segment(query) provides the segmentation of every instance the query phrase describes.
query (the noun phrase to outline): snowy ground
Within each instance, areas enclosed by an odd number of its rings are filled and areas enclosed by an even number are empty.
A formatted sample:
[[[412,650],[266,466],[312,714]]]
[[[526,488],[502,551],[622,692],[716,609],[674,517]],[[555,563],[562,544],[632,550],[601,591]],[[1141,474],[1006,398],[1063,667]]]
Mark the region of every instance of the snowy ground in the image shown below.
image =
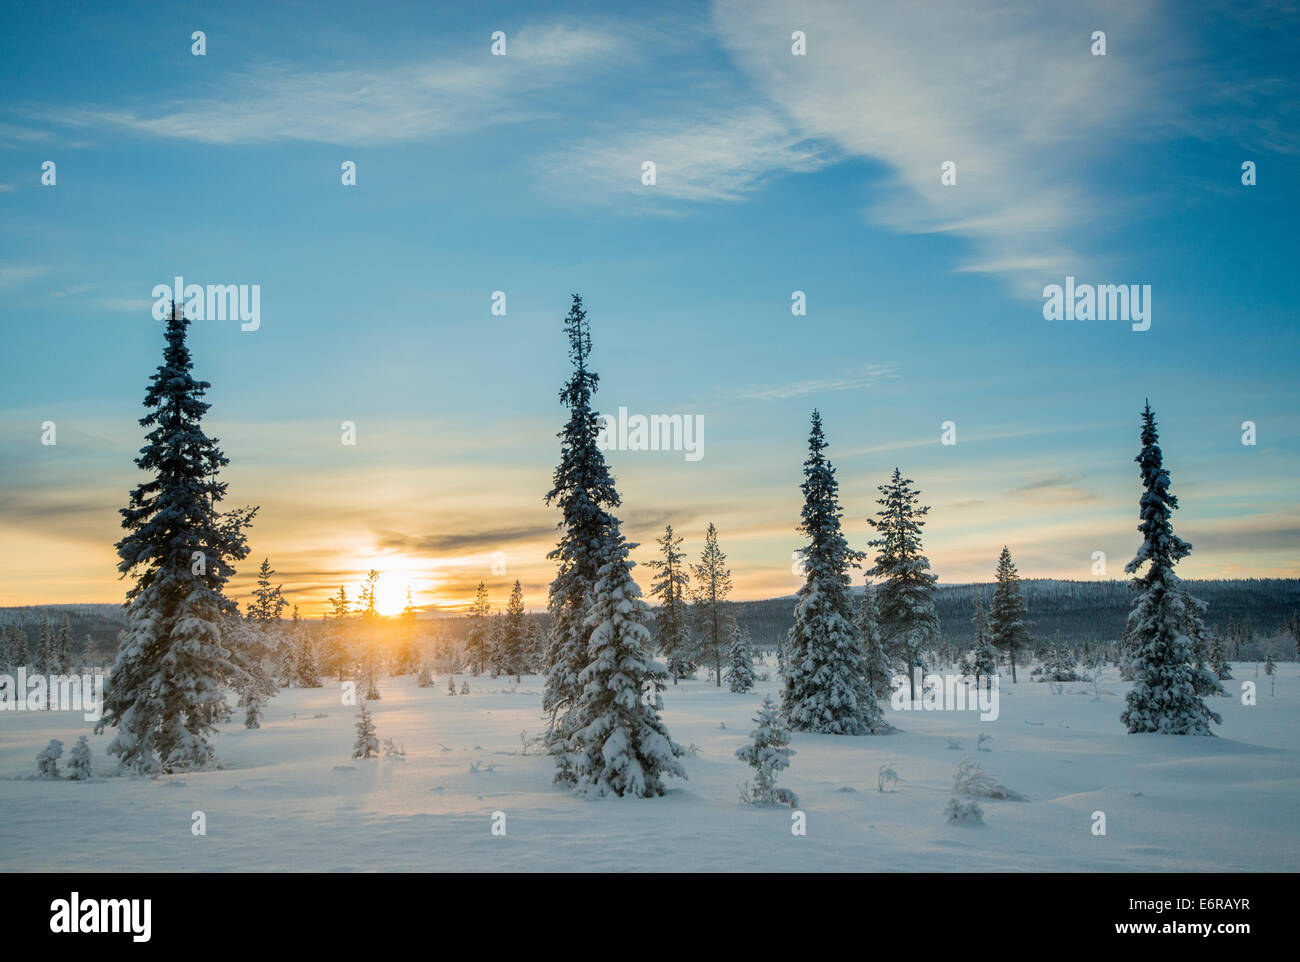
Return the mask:
[[[386,680],[374,708],[378,733],[404,745],[406,760],[351,761],[356,710],[341,706],[337,689],[282,691],[270,704],[261,730],[226,726],[217,745],[226,770],[161,778],[105,777],[88,782],[32,780],[36,753],[54,736],[70,748],[89,728],[78,713],[0,713],[0,870],[12,871],[783,870],[804,871],[1297,871],[1300,862],[1300,666],[1280,664],[1275,697],[1261,671],[1257,706],[1241,705],[1240,681],[1256,679],[1256,665],[1234,665],[1233,697],[1212,700],[1225,720],[1216,739],[1125,734],[1119,720],[1126,685],[1108,677],[1099,703],[1082,683],[1056,695],[1039,682],[1003,686],[999,720],[981,723],[973,712],[889,713],[905,732],[887,737],[794,736],[795,756],[781,783],[798,792],[808,834],[792,836],[790,808],[756,809],[739,805],[736,785],[751,774],[732,754],[746,739],[753,711],[775,680],[746,695],[733,695],[702,680],[667,691],[665,719],[675,740],[700,747],[685,763],[690,778],[661,799],[582,801],[551,786],[552,760],[521,752],[520,730],[538,730],[541,681],[529,676],[515,693],[503,679],[471,678],[472,695],[448,697],[445,676],[435,688],[419,689],[411,677]],[[970,755],[1002,783],[1030,797],[1024,802],[981,800],[986,825],[969,827],[944,823],[956,765]],[[876,773],[887,763],[902,777],[895,790],[879,793]],[[91,738],[97,770],[110,771],[106,735]],[[1107,835],[1093,836],[1091,815],[1106,812]],[[206,812],[207,836],[191,834],[195,811]],[[495,811],[506,813],[506,836],[490,833]],[[974,751],[979,733],[992,735],[986,751]]]

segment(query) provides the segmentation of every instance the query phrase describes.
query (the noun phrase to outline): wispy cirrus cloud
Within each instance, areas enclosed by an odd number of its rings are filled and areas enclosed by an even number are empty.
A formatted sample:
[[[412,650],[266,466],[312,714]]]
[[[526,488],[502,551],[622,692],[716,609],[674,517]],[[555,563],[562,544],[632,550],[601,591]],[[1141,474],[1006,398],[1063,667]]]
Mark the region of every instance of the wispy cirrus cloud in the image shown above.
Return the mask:
[[[739,394],[740,399],[761,401],[774,400],[783,400],[815,394],[864,389],[872,386],[881,380],[899,376],[892,364],[873,364],[851,374],[776,385],[760,386],[743,389]]]
[[[676,213],[678,209],[660,206],[661,199],[691,202],[723,202],[739,200],[781,174],[815,171],[835,161],[838,152],[829,144],[806,137],[770,107],[749,105],[705,113],[689,107],[686,113],[667,120],[647,121],[631,129],[621,129],[587,139],[577,150],[553,154],[543,165],[550,176],[575,174],[584,195],[594,186],[601,195],[637,196],[647,202],[637,207],[638,212]],[[655,165],[655,185],[642,184],[643,164],[648,161]]]
[[[1087,210],[1090,168],[1140,131],[1148,136],[1172,108],[1166,69],[1178,50],[1178,39],[1155,5],[1106,0],[1057,6],[1018,0],[987,5],[958,0],[873,6],[868,17],[860,5],[832,0],[808,0],[793,17],[789,5],[772,0],[718,0],[714,18],[722,40],[762,93],[778,105],[804,135],[826,140],[849,155],[883,160],[893,174],[867,213],[877,223],[902,232],[944,232],[967,238],[974,248],[961,270],[996,274],[1040,292],[1042,275],[1080,269],[1083,260],[1073,246],[1081,210]],[[1091,56],[1090,39],[1094,29],[1105,29],[1122,47],[1119,56]],[[787,39],[795,27],[807,33],[807,55],[792,57]],[[956,163],[957,186],[941,185],[941,164]],[[1159,33],[1160,44],[1140,42]],[[1140,45],[1142,56],[1122,55]]]
[[[226,79],[220,95],[137,109],[110,108],[42,109],[34,114],[44,120],[77,127],[117,128],[145,135],[221,144],[303,141],[345,145],[413,142],[448,133],[547,116],[547,94],[566,86],[590,81],[593,72],[613,64],[627,44],[624,35],[606,25],[553,24],[521,28],[508,36],[508,56],[492,56],[486,43],[474,52],[447,59],[352,69],[305,71],[282,66],[270,67]]]
[[[9,265],[0,267],[0,289],[8,289],[18,287],[48,272],[49,268],[42,265]]]

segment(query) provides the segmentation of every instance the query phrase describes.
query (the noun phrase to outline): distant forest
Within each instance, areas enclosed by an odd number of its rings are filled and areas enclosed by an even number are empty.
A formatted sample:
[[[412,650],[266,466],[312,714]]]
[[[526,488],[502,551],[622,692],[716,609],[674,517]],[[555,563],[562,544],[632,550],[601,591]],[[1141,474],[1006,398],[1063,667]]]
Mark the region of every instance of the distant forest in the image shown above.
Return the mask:
[[[1042,645],[1058,640],[1075,649],[1086,642],[1118,642],[1133,601],[1128,581],[1072,581],[1048,579],[1024,580],[1021,584],[1035,641]],[[1241,657],[1247,660],[1264,657],[1265,651],[1247,646],[1269,639],[1278,639],[1289,633],[1291,621],[1300,609],[1300,579],[1243,579],[1235,580],[1185,580],[1190,592],[1208,605],[1204,624],[1230,639],[1244,631]],[[973,601],[977,592],[988,609],[995,585],[985,584],[938,585],[934,603],[940,620],[944,644],[964,650],[973,644]],[[736,617],[762,649],[774,648],[793,623],[793,596],[785,598],[735,603]],[[1294,640],[1274,646],[1273,657],[1284,659],[1294,657]]]
[[[1241,579],[1237,580],[1190,580],[1185,582],[1193,594],[1208,604],[1205,623],[1228,640],[1230,657],[1236,657],[1232,643],[1240,636],[1240,660],[1258,660],[1271,652],[1276,660],[1294,658],[1294,639],[1289,637],[1291,621],[1300,610],[1300,579]],[[1058,641],[1076,649],[1086,643],[1111,643],[1119,640],[1132,601],[1127,581],[1071,581],[1042,579],[1021,581],[1034,638],[1040,645]],[[57,630],[67,616],[74,639],[90,638],[93,663],[110,661],[116,649],[118,632],[126,625],[123,607],[107,603],[0,608],[0,624],[23,629],[33,645],[39,636],[42,619],[48,617]],[[994,586],[990,584],[938,585],[935,599],[945,645],[962,650],[973,644],[972,608],[977,591],[987,608]],[[749,633],[757,648],[772,652],[793,623],[793,596],[756,601],[734,602],[732,607],[738,621]],[[437,615],[421,618],[418,624],[452,640],[462,640],[469,620],[460,616]],[[546,627],[546,615],[534,616]]]

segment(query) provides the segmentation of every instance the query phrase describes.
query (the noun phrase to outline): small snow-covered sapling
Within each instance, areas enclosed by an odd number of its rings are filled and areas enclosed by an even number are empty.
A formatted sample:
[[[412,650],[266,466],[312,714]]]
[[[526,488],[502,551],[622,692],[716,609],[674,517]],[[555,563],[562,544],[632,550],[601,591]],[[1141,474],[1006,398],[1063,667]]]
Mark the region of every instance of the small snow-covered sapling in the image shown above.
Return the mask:
[[[74,780],[84,780],[89,779],[93,776],[91,753],[86,735],[81,735],[71,751],[67,771],[67,777]]]
[[[51,739],[49,743],[36,757],[39,778],[59,778],[58,759],[63,755],[63,744],[61,740]]]

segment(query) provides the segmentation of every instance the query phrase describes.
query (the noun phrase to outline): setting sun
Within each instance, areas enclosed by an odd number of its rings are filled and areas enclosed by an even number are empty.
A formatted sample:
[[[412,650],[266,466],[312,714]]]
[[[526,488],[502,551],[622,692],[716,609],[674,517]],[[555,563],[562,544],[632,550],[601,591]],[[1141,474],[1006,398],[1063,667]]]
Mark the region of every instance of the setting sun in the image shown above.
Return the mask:
[[[378,612],[385,617],[392,617],[400,614],[406,606],[409,581],[404,572],[381,572],[376,588],[375,602]]]

